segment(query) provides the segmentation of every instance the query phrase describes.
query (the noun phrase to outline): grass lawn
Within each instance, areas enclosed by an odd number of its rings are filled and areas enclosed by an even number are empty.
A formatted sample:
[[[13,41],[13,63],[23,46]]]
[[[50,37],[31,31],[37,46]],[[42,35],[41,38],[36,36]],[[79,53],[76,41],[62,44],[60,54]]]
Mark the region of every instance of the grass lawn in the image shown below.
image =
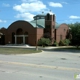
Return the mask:
[[[0,54],[23,54],[36,53],[41,52],[41,50],[36,51],[35,49],[31,49],[21,48],[1,48],[0,46]]]
[[[80,50],[80,47],[78,48],[74,46],[67,46],[65,47],[60,47],[60,49],[69,49],[76,50]]]
[[[74,46],[64,46],[66,47],[61,46],[60,48],[60,46],[57,48],[51,49],[54,51],[69,51],[76,52],[80,52],[80,47],[78,48],[77,48]]]

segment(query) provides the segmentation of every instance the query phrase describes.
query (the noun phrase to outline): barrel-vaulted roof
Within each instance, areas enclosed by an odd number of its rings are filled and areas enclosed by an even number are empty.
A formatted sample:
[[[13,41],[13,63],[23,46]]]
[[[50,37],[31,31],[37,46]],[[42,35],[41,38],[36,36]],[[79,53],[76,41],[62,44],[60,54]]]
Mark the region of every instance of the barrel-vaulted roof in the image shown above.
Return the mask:
[[[34,26],[32,27],[44,28],[45,28],[45,19],[37,19],[39,20],[34,20],[30,22],[28,22]]]
[[[11,24],[12,26],[12,24],[24,22],[24,23],[32,25],[34,28],[45,28],[45,18],[46,14],[40,14],[35,16],[34,15],[34,20],[30,21],[26,21],[22,20],[16,21]],[[58,29],[59,28],[61,24],[58,24],[56,21],[55,24],[55,29]],[[38,20],[37,17],[40,17]],[[50,14],[49,12],[48,14]],[[42,19],[41,17],[42,15]],[[54,14],[53,13],[53,15],[54,15]]]

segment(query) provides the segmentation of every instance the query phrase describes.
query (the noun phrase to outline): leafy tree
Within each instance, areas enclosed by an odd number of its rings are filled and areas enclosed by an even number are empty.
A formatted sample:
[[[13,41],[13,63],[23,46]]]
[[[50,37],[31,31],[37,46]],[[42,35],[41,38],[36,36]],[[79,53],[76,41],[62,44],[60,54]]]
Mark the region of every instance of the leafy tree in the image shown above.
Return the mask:
[[[43,47],[51,45],[51,40],[48,38],[41,38],[38,42],[39,47],[40,46],[44,46]]]
[[[64,39],[66,40],[61,40],[59,43],[60,46],[68,46],[70,44],[70,40],[68,39]]]
[[[72,30],[70,31],[72,35],[72,39],[71,40],[72,44],[77,46],[77,49],[80,45],[80,23],[76,22],[78,23],[70,24],[69,25],[70,29]]]

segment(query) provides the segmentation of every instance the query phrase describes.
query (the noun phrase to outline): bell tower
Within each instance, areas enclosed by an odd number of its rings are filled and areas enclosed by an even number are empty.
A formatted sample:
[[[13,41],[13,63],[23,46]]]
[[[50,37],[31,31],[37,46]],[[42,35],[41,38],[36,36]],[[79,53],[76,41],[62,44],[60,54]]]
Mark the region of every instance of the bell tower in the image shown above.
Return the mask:
[[[44,35],[47,35],[44,37],[47,37],[51,39],[52,43],[54,42],[55,32],[55,14],[49,13],[48,12],[45,18],[45,24]]]

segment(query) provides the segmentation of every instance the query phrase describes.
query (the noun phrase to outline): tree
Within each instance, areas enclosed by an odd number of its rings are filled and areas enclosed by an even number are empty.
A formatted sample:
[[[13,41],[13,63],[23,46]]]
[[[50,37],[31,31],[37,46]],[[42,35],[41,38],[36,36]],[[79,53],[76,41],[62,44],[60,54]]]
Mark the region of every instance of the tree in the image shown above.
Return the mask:
[[[80,23],[76,22],[78,23],[70,24],[69,25],[70,29],[72,30],[70,31],[72,35],[72,39],[71,40],[72,44],[77,46],[77,49],[80,45]]]
[[[70,40],[68,39],[64,39],[66,40],[61,40],[59,43],[60,46],[69,46],[70,42]]]
[[[41,38],[38,42],[39,47],[40,46],[44,46],[43,47],[51,45],[51,40],[48,38]]]

